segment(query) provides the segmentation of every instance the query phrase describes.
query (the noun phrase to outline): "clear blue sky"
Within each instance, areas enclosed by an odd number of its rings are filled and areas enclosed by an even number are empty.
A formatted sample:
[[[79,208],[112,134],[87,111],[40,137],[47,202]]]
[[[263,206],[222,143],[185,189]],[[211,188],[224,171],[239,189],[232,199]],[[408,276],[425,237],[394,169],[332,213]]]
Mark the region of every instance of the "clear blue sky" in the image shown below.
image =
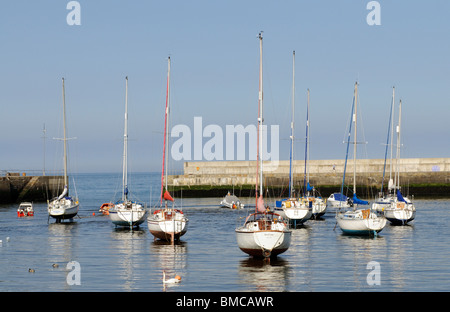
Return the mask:
[[[172,125],[181,124],[192,126],[194,116],[202,116],[204,125],[255,124],[257,115],[259,50],[258,32],[264,30],[264,90],[265,124],[280,125],[280,159],[289,159],[289,131],[292,77],[292,51],[296,50],[296,156],[303,160],[307,87],[311,90],[311,159],[342,159],[345,155],[344,135],[352,101],[354,82],[359,81],[359,97],[368,158],[383,158],[392,89],[396,87],[396,105],[401,98],[403,103],[402,136],[402,156],[406,158],[425,157],[450,157],[450,44],[449,1],[381,1],[381,26],[369,26],[366,21],[368,1],[196,1],[125,1],[81,0],[81,26],[69,26],[66,21],[68,1],[2,1],[0,9],[0,170],[43,170],[43,125],[47,130],[45,156],[47,170],[61,169],[62,143],[51,138],[61,137],[61,77],[65,77],[68,135],[77,139],[69,142],[71,171],[80,172],[121,171],[124,102],[125,98],[125,76],[129,76],[129,149],[130,169],[136,171],[159,171],[161,166],[167,56],[172,57]]]

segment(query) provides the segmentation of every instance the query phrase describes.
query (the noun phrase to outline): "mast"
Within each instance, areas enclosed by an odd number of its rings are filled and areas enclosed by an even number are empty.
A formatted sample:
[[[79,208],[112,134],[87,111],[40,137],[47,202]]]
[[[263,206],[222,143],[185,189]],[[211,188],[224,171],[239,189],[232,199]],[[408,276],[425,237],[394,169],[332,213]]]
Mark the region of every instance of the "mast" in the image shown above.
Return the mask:
[[[68,190],[68,186],[67,167],[67,147],[66,128],[66,121],[65,102],[65,91],[64,78],[62,78],[62,87],[63,107],[63,133],[64,153],[64,184],[67,188]]]
[[[292,107],[291,128],[291,133],[290,140],[291,138],[290,156],[290,169],[289,178],[290,182],[289,189],[289,195],[292,199],[293,195],[293,165],[294,143],[294,128],[295,106],[295,51],[293,51],[293,72],[292,93]]]
[[[399,106],[399,122],[396,130],[397,134],[397,148],[396,163],[396,167],[395,184],[394,184],[397,189],[399,189],[400,188],[399,175],[400,170],[399,169],[400,149],[401,142],[400,141],[400,136],[401,122],[402,102],[400,99]]]
[[[262,62],[262,30],[258,36],[260,43],[260,53],[259,76],[259,85],[258,108],[258,120],[257,141],[258,139],[257,146],[257,164],[256,193],[256,202],[258,198],[258,174],[259,178],[260,190],[262,196],[263,190],[263,180],[262,147],[262,136],[263,114],[263,95]],[[257,202],[256,205],[257,208]]]
[[[127,184],[127,164],[128,134],[128,83],[128,78],[126,75],[126,94],[125,99],[124,130],[124,140],[123,161],[123,189],[122,200],[125,201],[127,200],[128,191]]]
[[[305,159],[304,178],[304,195],[309,195],[307,189],[307,181],[309,184],[309,170],[308,166],[309,154],[309,139],[308,141],[309,135],[309,89],[307,89],[307,110],[306,117],[307,115],[306,126],[306,131],[305,150]]]
[[[164,191],[164,181],[165,183],[165,187],[167,191],[167,171],[166,150],[166,144],[168,124],[169,110],[170,78],[170,55],[168,58],[168,73],[167,78],[166,99],[165,113],[164,134],[163,156],[162,168],[161,181],[161,188],[160,203],[162,204],[163,195]]]
[[[356,194],[356,160],[357,140],[357,82],[355,83],[354,98],[354,104],[355,102],[354,109],[353,119],[354,125],[354,158],[353,183],[353,193]]]
[[[46,175],[45,170],[45,166],[46,162],[45,160],[46,152],[45,154],[46,150],[46,129],[45,124],[44,122],[43,129],[43,138],[42,136],[43,140],[43,176],[45,176]]]
[[[351,134],[352,124],[352,120],[349,125],[347,140],[346,157],[345,156],[344,168],[343,177],[342,181],[340,194],[343,195],[343,189],[345,181],[346,169],[348,157],[350,140]],[[356,93],[356,89],[357,81],[355,84],[355,88],[353,100],[351,114],[349,115],[354,116],[353,111],[354,113],[355,103]],[[340,201],[341,206],[342,205],[342,201]]]
[[[310,178],[309,173],[310,175],[309,168],[310,149],[309,131],[310,129],[309,116],[309,111],[310,95],[310,91],[308,87],[307,92],[307,132],[307,165],[308,163],[307,170],[307,182],[309,183]]]
[[[170,69],[171,61],[169,56],[168,59],[168,68],[167,89],[167,125],[165,134],[166,138],[166,143],[164,148],[166,151],[166,146],[168,143],[169,137],[168,132],[169,134],[169,125],[170,105]],[[168,153],[164,152],[166,157],[165,162],[165,185],[166,191],[168,188]]]
[[[394,126],[394,120],[395,100],[395,87],[393,87],[393,96],[391,110],[391,126],[390,124],[391,129],[390,140],[391,140],[390,157],[390,172],[389,181],[392,181],[393,160],[393,146]],[[388,187],[390,186],[388,183]]]
[[[381,191],[383,194],[385,173],[386,166],[387,154],[389,145],[391,145],[391,149],[390,170],[390,178],[391,180],[392,170],[392,142],[391,144],[392,137],[390,134],[392,128],[391,124],[393,119],[393,110],[395,102],[394,101],[395,91],[395,87],[393,87],[393,94],[392,98],[390,115],[388,125],[388,132],[386,144],[385,154],[385,158],[383,171],[383,175],[381,189]],[[390,186],[388,182],[388,184],[388,189]]]

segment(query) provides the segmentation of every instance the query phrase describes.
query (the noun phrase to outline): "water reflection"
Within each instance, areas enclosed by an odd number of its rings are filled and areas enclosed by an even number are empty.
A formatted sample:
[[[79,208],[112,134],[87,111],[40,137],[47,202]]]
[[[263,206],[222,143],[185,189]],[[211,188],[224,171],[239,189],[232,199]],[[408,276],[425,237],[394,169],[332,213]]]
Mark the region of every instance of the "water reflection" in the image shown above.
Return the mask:
[[[381,264],[386,261],[387,255],[387,244],[386,240],[383,236],[379,235],[375,237],[363,236],[354,236],[341,234],[337,236],[338,250],[341,260],[338,264],[337,268],[338,268],[342,281],[345,281],[344,286],[353,288],[359,291],[368,288],[367,277],[370,272],[370,268],[367,266],[371,261],[375,261]]]
[[[145,245],[146,231],[143,229],[137,228],[139,229],[119,228],[120,227],[114,229],[111,233],[110,247],[114,253],[114,257],[116,260],[113,269],[111,273],[116,274],[120,281],[119,283],[124,291],[131,291],[137,288],[137,283],[142,277],[139,275],[146,269],[145,264],[139,257],[145,249]]]
[[[165,271],[166,279],[172,278],[177,275],[181,276],[182,280],[181,283],[183,282],[183,278],[186,276],[187,266],[187,243],[180,241],[172,245],[170,242],[157,240],[152,242],[150,246],[150,250],[151,254],[155,257],[156,274],[161,274],[156,278],[160,278],[162,290],[164,291],[169,290],[174,290],[171,288],[181,285],[179,284],[165,284],[162,279],[163,275],[163,271]]]
[[[280,257],[276,259],[272,259],[269,261],[261,259],[254,259],[252,256],[241,261],[238,269],[239,281],[240,285],[247,285],[249,291],[275,292],[286,291],[288,290],[288,279],[290,270],[288,261]]]
[[[396,290],[401,291],[407,290],[406,287],[408,278],[406,274],[412,264],[411,258],[413,257],[412,250],[413,252],[413,244],[411,240],[414,228],[411,224],[403,226],[390,226],[389,230],[392,235],[390,237],[388,247],[388,260],[387,264],[389,267],[390,276],[388,277]]]
[[[65,222],[63,223],[52,223],[48,225],[48,233],[47,237],[48,247],[48,251],[46,255],[49,261],[55,264],[63,264],[63,269],[65,268],[66,264],[74,260],[74,257],[76,257],[78,240],[76,238],[78,231],[78,222]],[[59,291],[60,290],[69,290],[71,288],[66,281],[65,270],[59,271],[58,278],[54,279],[60,283],[55,283],[51,288]],[[60,284],[60,287],[56,286]],[[50,268],[50,263],[48,265]]]
[[[292,274],[293,282],[296,286],[299,285],[305,285],[310,286],[313,278],[313,272],[312,268],[313,264],[313,253],[312,249],[313,241],[311,240],[312,234],[312,229],[311,224],[306,224],[301,227],[292,231],[291,245],[286,254],[293,256],[292,266],[293,272]]]

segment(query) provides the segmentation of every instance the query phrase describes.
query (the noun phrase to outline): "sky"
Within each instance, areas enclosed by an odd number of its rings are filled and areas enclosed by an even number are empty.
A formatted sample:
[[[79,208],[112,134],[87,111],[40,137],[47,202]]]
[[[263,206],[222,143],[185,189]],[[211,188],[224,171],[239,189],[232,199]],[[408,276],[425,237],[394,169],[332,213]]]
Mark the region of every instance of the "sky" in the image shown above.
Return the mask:
[[[258,111],[259,32],[263,31],[264,124],[279,126],[279,159],[289,159],[289,139],[292,98],[292,53],[295,49],[295,159],[304,159],[307,88],[310,92],[310,159],[344,159],[346,147],[344,141],[352,103],[354,85],[357,80],[360,121],[364,158],[380,159],[384,156],[393,85],[396,105],[402,99],[402,158],[450,157],[450,24],[448,20],[450,2],[445,0],[419,1],[378,1],[380,25],[368,25],[367,16],[374,12],[366,0],[278,1],[214,1],[210,0],[172,1],[78,0],[79,12],[68,6],[69,0],[2,1],[0,9],[0,171],[50,171],[62,169],[62,142],[53,138],[62,138],[62,96],[61,77],[65,79],[65,100],[69,150],[70,170],[74,172],[121,172],[122,166],[125,97],[125,76],[129,79],[128,98],[129,170],[140,172],[161,171],[167,68],[167,58],[171,56],[171,127],[184,124],[194,131],[194,117],[202,117],[202,126],[216,125],[225,130],[226,125],[256,125]],[[67,18],[76,12],[81,25],[69,25]],[[176,170],[182,169],[182,161],[171,162]],[[204,147],[210,138],[204,137],[201,143]]]

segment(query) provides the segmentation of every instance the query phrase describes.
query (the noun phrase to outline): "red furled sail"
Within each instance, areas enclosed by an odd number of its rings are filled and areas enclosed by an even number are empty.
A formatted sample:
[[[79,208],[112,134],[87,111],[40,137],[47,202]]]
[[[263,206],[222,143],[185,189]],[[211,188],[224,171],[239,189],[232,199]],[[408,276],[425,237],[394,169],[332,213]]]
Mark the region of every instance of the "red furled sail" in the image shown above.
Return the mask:
[[[163,199],[164,198],[166,200],[172,201],[173,202],[174,200],[171,196],[169,192],[166,190],[164,193]]]
[[[265,210],[264,201],[262,196],[261,194],[257,201],[257,208],[258,212],[262,212],[261,213],[265,212],[266,208]]]

